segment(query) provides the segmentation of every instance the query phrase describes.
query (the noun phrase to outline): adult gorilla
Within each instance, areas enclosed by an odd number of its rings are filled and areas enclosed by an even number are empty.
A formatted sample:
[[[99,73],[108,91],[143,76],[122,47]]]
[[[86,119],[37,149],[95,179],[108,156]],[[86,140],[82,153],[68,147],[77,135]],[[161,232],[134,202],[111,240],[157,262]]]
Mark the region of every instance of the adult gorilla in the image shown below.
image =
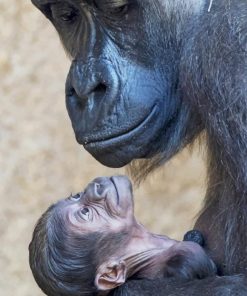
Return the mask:
[[[247,295],[247,285],[245,276],[247,268],[247,161],[247,0],[242,0],[104,0],[33,0],[34,4],[48,17],[56,28],[67,51],[73,60],[66,84],[66,99],[67,107],[78,142],[98,160],[105,165],[119,168],[135,159],[146,158],[145,164],[134,166],[140,173],[138,177],[149,172],[166,161],[187,144],[193,141],[203,129],[207,132],[209,184],[204,207],[195,227],[202,231],[206,239],[206,247],[218,264],[220,274],[225,276],[187,283],[176,283],[164,280],[150,281],[131,281],[119,291],[117,295],[184,295]]]

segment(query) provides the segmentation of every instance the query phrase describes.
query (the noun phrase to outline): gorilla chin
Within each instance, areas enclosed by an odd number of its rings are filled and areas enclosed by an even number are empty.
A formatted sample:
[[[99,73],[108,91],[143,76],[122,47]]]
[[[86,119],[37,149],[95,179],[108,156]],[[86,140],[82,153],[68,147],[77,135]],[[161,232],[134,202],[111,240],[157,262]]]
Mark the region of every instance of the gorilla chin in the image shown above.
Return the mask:
[[[120,168],[131,163],[134,160],[139,160],[144,159],[148,160],[160,154],[163,155],[167,154],[166,149],[169,156],[169,147],[173,146],[169,139],[170,135],[176,127],[177,117],[176,115],[166,122],[162,124],[157,119],[156,114],[143,124],[124,134],[106,140],[102,140],[86,143],[81,141],[77,138],[78,143],[84,146],[85,149],[98,161],[105,166],[113,168]],[[157,137],[162,140],[164,152],[160,150],[157,144]]]
[[[152,143],[164,128],[164,126],[161,122],[156,120],[157,118],[157,106],[154,107],[148,117],[143,120],[142,123],[127,131],[128,132],[124,131],[120,134],[111,138],[96,140],[85,143],[82,139],[77,138],[78,143],[83,145],[86,150],[97,160],[104,165],[113,168],[119,168],[129,164],[132,160],[136,159],[147,158],[151,157],[151,152]],[[153,135],[153,141],[152,140],[151,135]]]
[[[145,148],[141,147],[132,146],[126,149],[125,150],[125,145],[128,146],[128,144],[124,143],[125,144],[117,143],[119,144],[114,143],[115,138],[112,140],[108,140],[107,143],[110,147],[108,148],[103,147],[105,143],[93,143],[85,145],[84,146],[85,149],[98,161],[103,165],[112,168],[120,168],[124,166],[129,164],[132,160],[140,158],[145,158],[148,153]]]
[[[117,151],[117,152],[112,149],[112,152],[104,152],[98,153],[89,148],[85,146],[85,149],[98,161],[103,165],[112,168],[121,168],[129,164],[132,160],[136,158],[133,154],[133,151],[130,152],[130,153],[122,151]]]

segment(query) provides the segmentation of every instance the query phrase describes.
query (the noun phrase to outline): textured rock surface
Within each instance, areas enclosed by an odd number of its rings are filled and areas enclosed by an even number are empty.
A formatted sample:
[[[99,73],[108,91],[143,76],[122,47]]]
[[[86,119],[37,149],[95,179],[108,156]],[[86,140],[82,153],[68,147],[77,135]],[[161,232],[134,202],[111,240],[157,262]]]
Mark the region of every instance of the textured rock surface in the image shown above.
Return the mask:
[[[42,17],[28,1],[22,0],[0,0],[0,43],[0,98],[1,102],[0,115],[0,194],[1,198],[0,215],[0,268],[1,272],[0,281],[0,295],[9,296],[38,296],[43,295],[36,286],[29,271],[27,250],[33,228],[37,219],[50,203],[73,192],[81,190],[86,183],[93,178],[100,175],[108,175],[125,172],[119,170],[115,171],[105,168],[92,159],[75,141],[65,109],[63,91],[65,78],[69,63],[59,43],[58,38],[46,19]],[[202,159],[196,154],[186,151],[153,176],[136,191],[136,214],[142,222],[154,231],[167,234],[180,239],[186,230],[193,225],[193,219],[199,208],[202,200],[204,188],[204,168]]]

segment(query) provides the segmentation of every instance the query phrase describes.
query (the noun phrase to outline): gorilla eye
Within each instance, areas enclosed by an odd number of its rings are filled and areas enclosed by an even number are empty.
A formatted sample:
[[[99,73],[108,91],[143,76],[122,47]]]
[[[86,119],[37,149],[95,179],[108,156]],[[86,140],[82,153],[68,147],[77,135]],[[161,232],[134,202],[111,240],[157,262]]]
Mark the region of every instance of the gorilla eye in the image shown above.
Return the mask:
[[[81,194],[77,193],[79,194],[73,195],[71,193],[70,199],[73,200],[79,200],[81,198]]]
[[[109,10],[109,14],[110,13],[114,15],[118,15],[127,13],[128,7],[128,5],[124,5],[122,6],[113,8]]]
[[[80,213],[80,215],[83,219],[88,221],[89,220],[89,216],[90,212],[88,208],[86,207],[85,207],[81,209],[79,215]]]
[[[105,2],[101,0],[94,0],[94,5],[97,9],[101,11],[107,15],[115,16],[119,16],[123,15],[127,13],[129,7],[128,2],[127,0],[119,1],[121,0],[109,1],[104,1],[107,3],[103,3]]]
[[[59,3],[61,4],[55,4],[51,5],[51,9],[52,17],[55,21],[67,23],[72,23],[77,19],[78,15],[78,11],[73,7],[68,4],[63,4]]]
[[[60,19],[65,22],[72,22],[76,17],[77,16],[75,12],[73,11],[69,11],[71,12],[67,12],[65,13],[60,15]]]

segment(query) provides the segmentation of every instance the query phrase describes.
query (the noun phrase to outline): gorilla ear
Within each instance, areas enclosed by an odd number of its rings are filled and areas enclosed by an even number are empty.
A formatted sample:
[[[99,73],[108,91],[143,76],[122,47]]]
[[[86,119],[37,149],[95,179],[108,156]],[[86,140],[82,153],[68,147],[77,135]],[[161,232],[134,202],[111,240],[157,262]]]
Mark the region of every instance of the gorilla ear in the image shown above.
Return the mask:
[[[126,279],[127,269],[126,265],[124,261],[109,261],[111,262],[103,263],[98,269],[96,275],[95,281],[95,285],[99,291],[104,291],[111,290],[125,283]]]

